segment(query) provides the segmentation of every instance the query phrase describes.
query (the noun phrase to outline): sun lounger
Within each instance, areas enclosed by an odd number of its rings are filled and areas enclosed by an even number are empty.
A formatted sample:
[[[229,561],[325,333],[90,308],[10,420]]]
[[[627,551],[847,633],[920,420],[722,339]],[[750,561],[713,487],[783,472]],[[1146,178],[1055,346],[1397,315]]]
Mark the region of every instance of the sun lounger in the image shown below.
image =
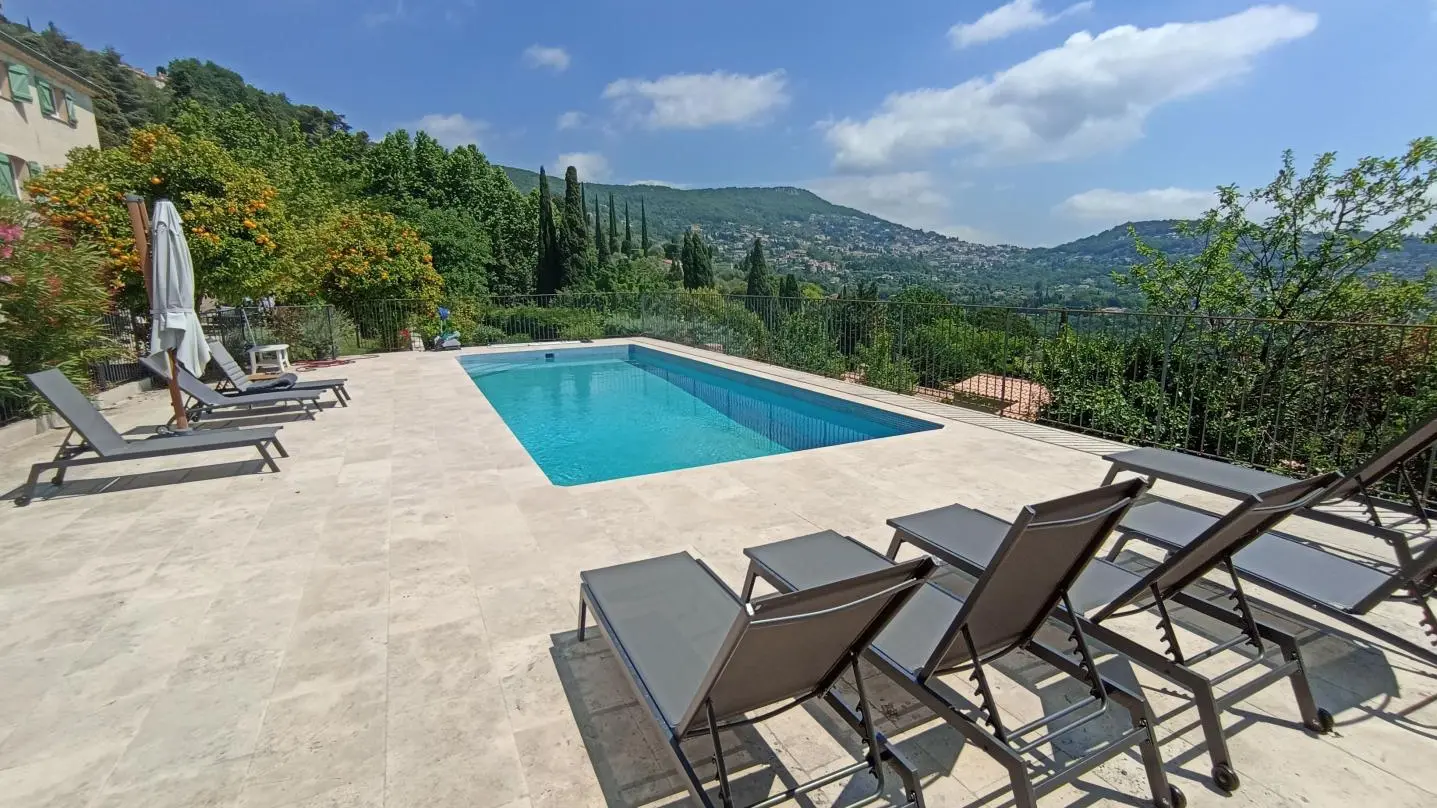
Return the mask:
[[[1379,500],[1372,488],[1395,473],[1409,501],[1405,503],[1381,501],[1383,506],[1407,512],[1431,529],[1431,514],[1425,493],[1414,479],[1412,465],[1414,460],[1437,444],[1437,414],[1376,454],[1365,463],[1335,481],[1313,505],[1303,510],[1302,516],[1333,525],[1360,530],[1390,541],[1407,542],[1404,535],[1384,524],[1377,508]],[[1111,465],[1103,484],[1112,482],[1120,471],[1129,471],[1155,479],[1166,480],[1212,493],[1239,498],[1279,487],[1293,480],[1283,476],[1196,456],[1153,447],[1147,447],[1104,455]],[[1352,500],[1360,502],[1364,513],[1363,519],[1337,508],[1340,503]]]
[[[72,467],[224,449],[255,448],[271,471],[280,471],[269,451],[270,447],[282,457],[289,456],[277,438],[278,427],[210,431],[183,435],[158,435],[140,440],[127,440],[113,427],[85,396],[59,370],[51,369],[26,375],[30,382],[71,427],[53,460],[32,464],[28,479],[14,503],[19,506],[30,504],[41,473],[54,469],[53,485],[62,483],[67,469]],[[79,436],[79,443],[71,444],[71,438]],[[80,456],[92,452],[94,457]]]
[[[755,723],[814,699],[823,699],[864,739],[865,759],[756,804],[770,805],[869,770],[878,778],[882,790],[884,762],[899,772],[907,807],[923,806],[918,778],[876,730],[858,665],[859,656],[872,638],[908,600],[932,568],[930,560],[893,566],[747,606],[705,565],[684,552],[581,573],[579,639],[584,640],[586,613],[591,611],[639,699],[660,732],[694,799],[705,807],[716,805],[680,743],[687,738],[709,736],[717,767],[718,802],[729,808],[733,799],[719,733],[728,728]],[[850,671],[854,678],[859,702],[855,710],[832,691],[840,676]],[[766,708],[773,708],[752,719],[747,714]]]
[[[296,390],[261,393],[239,397],[227,397],[215,391],[181,365],[179,369],[179,388],[190,400],[187,406],[187,415],[191,421],[197,421],[206,415],[224,409],[270,405],[288,405],[298,403],[307,417],[313,419],[314,413],[319,411],[318,398],[321,392],[313,390]],[[168,382],[169,377],[167,357],[162,353],[139,358],[140,364],[157,379]]]
[[[865,656],[875,667],[1007,769],[1017,808],[1033,808],[1038,798],[1134,746],[1139,746],[1154,801],[1159,806],[1184,806],[1185,796],[1167,781],[1154,730],[1155,720],[1144,696],[1100,675],[1081,626],[1055,638],[1067,646],[1059,650],[1048,636],[1039,637],[1055,607],[1070,608],[1071,584],[1144,487],[1135,480],[1025,508],[999,541],[989,568],[973,584],[950,567],[932,577],[873,642]],[[800,591],[855,575],[870,574],[899,564],[854,540],[830,531],[745,550],[750,566],[744,594],[749,596],[755,579],[762,578],[781,592]],[[990,666],[1019,648],[1077,681],[1088,693],[1071,704],[1018,727],[1008,725],[989,682]],[[1034,751],[1106,715],[1111,703],[1126,714],[1130,725],[1111,741],[1094,746],[1055,769]],[[977,688],[977,703],[957,694],[941,677],[961,670]]]
[[[225,375],[228,382],[235,390],[229,396],[240,396],[289,390],[332,391],[341,406],[348,406],[349,395],[346,388],[346,379],[332,379],[300,380],[295,373],[283,373],[279,378],[257,382],[251,381],[242,368],[219,340],[208,340],[212,360]]]
[[[1233,555],[1291,513],[1313,501],[1339,477],[1332,473],[1249,496],[1223,518],[1212,520],[1190,543],[1144,573],[1131,572],[1108,559],[1093,559],[1071,589],[1073,611],[1056,615],[1069,623],[1075,614],[1087,635],[1189,692],[1197,708],[1211,761],[1213,782],[1229,793],[1241,784],[1227,746],[1221,722],[1221,711],[1285,677],[1292,686],[1304,724],[1317,733],[1332,730],[1333,716],[1316,706],[1301,656],[1298,637],[1278,626],[1259,621],[1235,575],[1230,590],[1213,595],[1198,584],[1205,574],[1220,567],[1231,575]],[[893,560],[906,542],[975,577],[989,569],[1010,526],[1006,521],[958,504],[888,520],[896,531],[887,555]],[[1234,636],[1193,654],[1183,649],[1168,607],[1181,606],[1236,630]],[[1148,611],[1158,618],[1156,638],[1167,647],[1159,650],[1104,624],[1105,620]],[[1248,659],[1214,676],[1201,672],[1198,666],[1226,651],[1242,652]],[[1261,673],[1224,692],[1217,690],[1237,677],[1257,669]],[[1144,505],[1140,503],[1127,513],[1125,524]]]
[[[1264,532],[1231,558],[1235,574],[1376,636],[1436,665],[1437,653],[1360,618],[1382,603],[1403,595],[1417,606],[1419,629],[1437,644],[1437,616],[1432,601],[1437,595],[1437,542],[1429,543],[1425,548],[1395,565],[1383,565],[1344,556],[1318,544],[1278,532]],[[1196,543],[1220,517],[1194,507],[1157,498],[1133,508],[1118,529],[1121,535],[1118,550],[1129,538],[1139,538],[1171,551],[1180,551]]]

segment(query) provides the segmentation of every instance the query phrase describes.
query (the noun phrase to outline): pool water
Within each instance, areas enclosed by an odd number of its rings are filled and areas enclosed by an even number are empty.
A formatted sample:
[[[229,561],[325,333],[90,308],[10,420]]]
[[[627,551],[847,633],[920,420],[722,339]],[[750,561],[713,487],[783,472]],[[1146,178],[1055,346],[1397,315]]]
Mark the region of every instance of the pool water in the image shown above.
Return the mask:
[[[636,345],[470,355],[459,358],[463,368],[553,484],[567,486],[785,453],[934,429],[939,425]]]

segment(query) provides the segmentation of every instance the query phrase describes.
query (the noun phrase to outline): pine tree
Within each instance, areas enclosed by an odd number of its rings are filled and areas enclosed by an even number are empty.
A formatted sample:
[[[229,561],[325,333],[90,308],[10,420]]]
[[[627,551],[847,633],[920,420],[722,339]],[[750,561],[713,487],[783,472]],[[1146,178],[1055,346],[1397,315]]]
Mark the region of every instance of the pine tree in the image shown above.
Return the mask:
[[[536,270],[536,289],[539,294],[553,294],[558,290],[563,274],[563,262],[554,221],[551,194],[545,169],[541,166],[539,182],[539,229],[538,240],[539,252]]]
[[[618,237],[617,218],[616,207],[613,193],[610,191],[608,202],[608,224],[609,252],[612,256],[620,254],[620,245]]]
[[[561,275],[557,288],[562,289],[573,285],[584,279],[588,273],[588,253],[589,245],[582,189],[575,167],[568,166],[565,175],[565,197],[558,243],[561,262]]]
[[[621,247],[623,254],[631,258],[637,257],[634,251],[630,221],[629,206],[626,199],[624,219],[624,235]]]
[[[611,253],[610,246],[610,240],[605,234],[601,218],[599,204],[599,199],[596,195],[594,206],[594,220],[595,224],[594,239],[597,250],[597,262],[600,267],[607,266],[610,262]]]
[[[645,202],[641,196],[641,237],[640,247],[643,254],[647,254],[650,247],[650,239],[647,224]]]
[[[774,286],[765,259],[761,239],[755,238],[751,249],[744,261],[746,269],[746,294],[750,296],[758,296],[769,297],[775,294]]]

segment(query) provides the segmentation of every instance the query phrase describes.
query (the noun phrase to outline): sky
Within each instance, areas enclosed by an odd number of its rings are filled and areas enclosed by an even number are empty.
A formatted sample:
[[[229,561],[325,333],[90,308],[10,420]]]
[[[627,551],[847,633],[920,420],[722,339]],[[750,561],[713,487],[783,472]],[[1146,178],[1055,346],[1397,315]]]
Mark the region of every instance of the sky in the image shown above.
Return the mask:
[[[1295,0],[1283,4],[1232,0],[645,0],[515,2],[511,0],[248,0],[244,3],[183,0],[4,0],[4,14],[39,27],[50,21],[89,47],[115,46],[131,63],[148,70],[182,56],[213,60],[262,88],[337,111],[375,138],[394,128],[425,129],[449,146],[475,142],[494,162],[557,173],[574,164],[587,182],[660,182],[683,187],[794,185],[897,222],[984,243],[1053,245],[1132,220],[1196,215],[1207,207],[1217,184],[1259,185],[1272,177],[1288,147],[1305,163],[1321,152],[1337,151],[1340,162],[1398,153],[1415,137],[1437,133],[1437,0]]]

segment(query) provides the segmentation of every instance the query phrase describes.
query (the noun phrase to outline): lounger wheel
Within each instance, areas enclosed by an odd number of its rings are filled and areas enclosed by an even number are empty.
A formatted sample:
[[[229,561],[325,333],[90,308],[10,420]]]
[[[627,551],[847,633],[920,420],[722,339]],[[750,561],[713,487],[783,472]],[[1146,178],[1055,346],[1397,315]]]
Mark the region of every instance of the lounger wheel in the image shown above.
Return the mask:
[[[1236,771],[1228,763],[1221,763],[1214,766],[1211,773],[1212,780],[1219,789],[1228,794],[1235,792],[1241,786],[1241,781]]]
[[[1170,805],[1174,808],[1186,808],[1187,804],[1187,799],[1184,792],[1178,786],[1169,784],[1170,800]]]
[[[13,500],[16,507],[24,507],[31,503],[31,496],[18,496]]]
[[[1316,721],[1309,724],[1309,728],[1320,734],[1328,734],[1334,731],[1335,727],[1335,718],[1329,711],[1324,708],[1318,708],[1316,715]]]

